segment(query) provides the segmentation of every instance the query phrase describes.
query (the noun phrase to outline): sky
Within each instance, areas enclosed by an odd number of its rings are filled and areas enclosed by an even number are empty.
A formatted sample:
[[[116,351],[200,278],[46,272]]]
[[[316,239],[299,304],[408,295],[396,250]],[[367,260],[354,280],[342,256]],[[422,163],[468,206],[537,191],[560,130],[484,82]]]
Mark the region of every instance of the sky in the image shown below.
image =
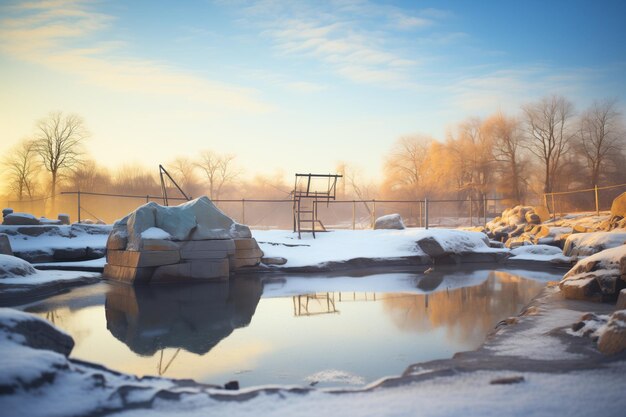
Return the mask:
[[[443,139],[454,124],[474,116],[483,117],[499,110],[516,114],[520,106],[549,94],[565,94],[581,111],[595,99],[617,98],[623,112],[626,104],[626,1],[368,1],[364,0],[310,1],[191,0],[182,2],[154,1],[88,1],[74,0],[0,1],[0,155],[9,152],[12,145],[33,134],[35,122],[55,110],[82,115],[91,136],[85,147],[93,159],[112,168],[133,162],[157,168],[178,156],[194,157],[204,149],[237,156],[236,161],[246,176],[281,173],[290,179],[295,172],[333,172],[339,160],[356,166],[369,180],[381,175],[385,156],[398,137],[419,133]]]

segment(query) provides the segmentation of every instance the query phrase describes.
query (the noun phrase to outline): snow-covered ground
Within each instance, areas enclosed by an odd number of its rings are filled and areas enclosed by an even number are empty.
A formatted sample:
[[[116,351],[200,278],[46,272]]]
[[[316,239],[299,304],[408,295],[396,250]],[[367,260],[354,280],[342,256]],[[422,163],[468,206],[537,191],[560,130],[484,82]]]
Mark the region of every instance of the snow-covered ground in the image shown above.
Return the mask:
[[[52,253],[53,250],[59,248],[105,248],[106,242],[111,226],[105,225],[83,225],[76,224],[69,226],[58,226],[50,227],[50,230],[38,235],[30,235],[18,232],[20,228],[29,226],[4,226],[0,227],[0,232],[7,233],[13,252],[20,252],[42,251]],[[39,227],[37,226],[30,226],[30,228]]]
[[[27,262],[14,256],[4,255],[0,255],[0,284],[9,285],[16,284],[30,286],[34,286],[59,281],[63,281],[67,282],[83,278],[95,278],[100,276],[101,274],[93,272],[73,271],[61,271],[57,270],[41,271],[34,268]]]
[[[453,253],[507,253],[506,249],[490,248],[487,244],[486,236],[482,233],[448,229],[433,229],[411,228],[403,230],[338,230],[325,233],[316,233],[316,239],[309,233],[302,234],[302,239],[298,239],[296,234],[290,231],[280,230],[263,231],[259,230],[252,230],[253,236],[258,242],[266,257],[283,257],[288,260],[284,267],[300,267],[325,264],[331,262],[341,262],[359,258],[378,259],[387,259],[426,255],[415,243],[420,239],[432,237],[447,251]]]

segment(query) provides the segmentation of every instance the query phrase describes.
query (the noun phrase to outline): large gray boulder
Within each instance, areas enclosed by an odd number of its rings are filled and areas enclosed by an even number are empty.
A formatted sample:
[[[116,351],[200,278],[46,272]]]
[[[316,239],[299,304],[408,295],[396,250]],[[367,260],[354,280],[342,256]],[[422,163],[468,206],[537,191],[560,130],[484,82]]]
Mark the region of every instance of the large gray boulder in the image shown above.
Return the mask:
[[[6,278],[21,277],[35,274],[37,272],[32,265],[28,262],[14,256],[0,254],[0,278]]]
[[[390,214],[388,215],[382,216],[376,219],[374,226],[374,229],[405,229],[405,226],[400,215],[401,214]]]

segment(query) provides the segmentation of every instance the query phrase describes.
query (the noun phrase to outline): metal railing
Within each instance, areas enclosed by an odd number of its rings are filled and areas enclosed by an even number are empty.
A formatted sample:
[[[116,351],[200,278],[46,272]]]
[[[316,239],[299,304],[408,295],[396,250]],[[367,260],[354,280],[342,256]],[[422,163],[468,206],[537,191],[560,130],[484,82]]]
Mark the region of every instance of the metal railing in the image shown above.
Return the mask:
[[[600,187],[596,185],[592,188],[544,193],[543,197],[545,205],[549,210],[553,219],[556,218],[557,213],[565,213],[575,211],[595,211],[598,217],[601,211],[610,209],[613,200],[626,189],[626,184],[618,184],[616,185],[604,186]]]

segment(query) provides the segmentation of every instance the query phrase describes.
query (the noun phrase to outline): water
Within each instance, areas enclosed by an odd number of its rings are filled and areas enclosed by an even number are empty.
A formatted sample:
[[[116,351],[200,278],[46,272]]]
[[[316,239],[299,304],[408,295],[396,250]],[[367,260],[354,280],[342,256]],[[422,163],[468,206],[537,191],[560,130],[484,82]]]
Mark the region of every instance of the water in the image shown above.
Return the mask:
[[[102,364],[114,370],[141,375],[161,375],[174,378],[191,378],[200,382],[220,384],[237,379],[242,387],[267,384],[333,386],[361,386],[385,376],[401,374],[411,363],[452,357],[455,352],[477,349],[498,321],[518,313],[545,285],[546,280],[558,280],[561,274],[486,271],[458,272],[426,274],[394,273],[354,277],[312,277],[292,276],[279,279],[252,277],[236,278],[227,283],[182,286],[140,287],[104,283],[86,287],[27,306],[25,310],[46,318],[72,335],[76,343],[72,357]]]

